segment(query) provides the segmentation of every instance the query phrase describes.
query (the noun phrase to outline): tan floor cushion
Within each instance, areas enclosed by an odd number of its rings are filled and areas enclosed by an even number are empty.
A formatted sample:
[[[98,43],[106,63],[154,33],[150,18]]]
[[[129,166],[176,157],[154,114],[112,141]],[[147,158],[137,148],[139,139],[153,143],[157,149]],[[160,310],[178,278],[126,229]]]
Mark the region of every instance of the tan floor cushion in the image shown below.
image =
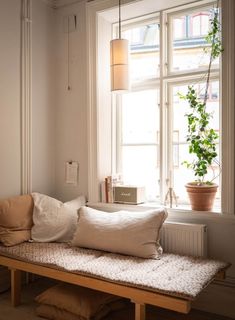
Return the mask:
[[[126,306],[126,300],[122,298],[109,294],[86,288],[64,283],[61,283],[48,289],[34,299],[41,305],[37,309],[37,315],[45,316],[49,319],[64,320],[71,319],[69,320],[78,319],[84,320],[87,319],[93,319],[97,320],[101,319],[111,311],[120,309]]]

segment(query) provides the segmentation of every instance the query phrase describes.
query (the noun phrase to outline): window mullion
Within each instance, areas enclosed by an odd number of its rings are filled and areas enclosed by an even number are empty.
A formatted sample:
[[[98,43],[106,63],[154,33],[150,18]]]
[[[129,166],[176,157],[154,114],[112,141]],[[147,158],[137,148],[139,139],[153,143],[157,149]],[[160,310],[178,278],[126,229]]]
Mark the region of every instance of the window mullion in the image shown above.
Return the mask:
[[[168,127],[167,134],[167,187],[168,191],[170,187],[173,188],[174,167],[173,164],[173,148],[172,150],[173,144],[173,112],[172,93],[172,87],[168,84],[166,83],[166,87],[167,107],[167,123]]]
[[[160,183],[160,199],[161,203],[164,203],[165,195],[167,191],[166,181],[167,175],[167,123],[166,92],[164,82],[164,77],[167,72],[167,27],[166,16],[164,12],[161,12],[160,15],[160,71],[160,122],[159,126],[160,128]]]
[[[116,95],[116,101],[115,99],[116,105],[116,125],[115,129],[116,135],[116,173],[121,173],[122,171],[122,160],[121,162],[122,156],[122,132],[121,128],[122,124],[121,122],[122,116],[122,99],[121,95]]]

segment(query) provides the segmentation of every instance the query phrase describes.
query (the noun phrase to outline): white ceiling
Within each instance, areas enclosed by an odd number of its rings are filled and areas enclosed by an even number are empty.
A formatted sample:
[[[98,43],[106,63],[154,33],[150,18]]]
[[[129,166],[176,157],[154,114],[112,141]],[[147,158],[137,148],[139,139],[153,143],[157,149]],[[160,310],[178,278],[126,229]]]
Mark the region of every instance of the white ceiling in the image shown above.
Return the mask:
[[[51,7],[56,9],[57,8],[70,5],[78,2],[82,2],[85,0],[42,0],[46,3]]]
[[[54,0],[56,7],[59,7],[75,3],[85,1],[83,0]]]
[[[138,17],[149,14],[149,13],[158,12],[164,9],[168,9],[179,5],[187,4],[193,2],[202,1],[200,0],[190,0],[192,1],[184,0],[129,0],[129,3],[123,4],[121,7],[121,16],[123,21],[134,17]],[[106,10],[100,13],[103,18],[108,21],[112,23],[117,22],[118,14],[118,6],[117,6],[107,10]],[[124,3],[125,1],[126,0],[121,1]],[[118,0],[117,3],[118,5]]]
[[[192,1],[184,0],[122,0],[122,19],[125,20],[130,18],[134,16],[139,17],[137,16],[142,16],[151,12],[157,12],[163,9],[171,8],[175,6],[192,2],[202,1],[200,0],[190,0]],[[70,5],[75,3],[87,1],[88,2],[94,0],[42,0],[50,6],[56,9],[57,8]],[[117,19],[118,11],[118,0],[116,0],[117,6],[109,10],[102,12],[102,16],[108,21],[113,22]]]

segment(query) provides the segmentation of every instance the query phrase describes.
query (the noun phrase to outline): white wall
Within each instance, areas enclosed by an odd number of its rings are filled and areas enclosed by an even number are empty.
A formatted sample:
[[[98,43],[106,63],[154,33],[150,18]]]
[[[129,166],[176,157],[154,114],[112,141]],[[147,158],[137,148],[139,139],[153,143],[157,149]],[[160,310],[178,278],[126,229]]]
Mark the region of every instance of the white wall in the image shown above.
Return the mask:
[[[32,3],[32,190],[51,195],[54,195],[55,183],[55,96],[55,64],[54,60],[55,48],[55,10],[47,6],[44,1],[33,0]]]
[[[54,194],[55,170],[55,139],[54,84],[55,75],[53,65],[54,53],[54,19],[55,13],[53,9],[48,7],[43,1],[33,0],[32,5],[32,99],[32,121],[31,125],[32,131],[32,148],[31,152],[32,158],[32,175],[31,177],[33,190],[49,194]],[[21,183],[23,178],[21,174],[21,156],[22,152],[21,133],[21,65],[21,0],[0,0],[0,95],[1,99],[0,104],[0,148],[1,152],[0,161],[0,198],[17,195],[21,193]]]
[[[88,173],[87,164],[87,107],[86,99],[87,93],[86,38],[85,2],[81,2],[67,7],[63,7],[56,10],[56,69],[56,114],[56,149],[55,153],[56,159],[56,179],[55,190],[57,198],[64,200],[69,200],[80,194],[87,195],[87,177]],[[78,184],[76,186],[65,183],[65,163],[72,160],[78,162],[79,168]],[[77,29],[69,34],[65,32],[64,21],[68,15],[77,15]],[[71,90],[67,90],[68,82],[68,63],[69,61],[70,82]],[[70,45],[70,56],[68,61],[68,36]]]
[[[20,0],[1,0],[0,3],[0,198],[19,194],[21,186],[20,148]]]

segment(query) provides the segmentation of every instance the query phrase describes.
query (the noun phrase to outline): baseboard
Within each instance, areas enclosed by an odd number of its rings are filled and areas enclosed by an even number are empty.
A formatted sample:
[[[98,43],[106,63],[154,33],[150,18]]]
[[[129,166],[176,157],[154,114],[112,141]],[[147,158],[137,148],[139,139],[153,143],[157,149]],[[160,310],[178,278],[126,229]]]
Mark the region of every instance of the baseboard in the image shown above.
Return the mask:
[[[229,317],[235,320],[235,278],[231,277],[227,277],[226,280],[217,280],[212,283],[206,288],[202,292],[198,298],[193,304],[193,308],[204,311],[221,315]]]

